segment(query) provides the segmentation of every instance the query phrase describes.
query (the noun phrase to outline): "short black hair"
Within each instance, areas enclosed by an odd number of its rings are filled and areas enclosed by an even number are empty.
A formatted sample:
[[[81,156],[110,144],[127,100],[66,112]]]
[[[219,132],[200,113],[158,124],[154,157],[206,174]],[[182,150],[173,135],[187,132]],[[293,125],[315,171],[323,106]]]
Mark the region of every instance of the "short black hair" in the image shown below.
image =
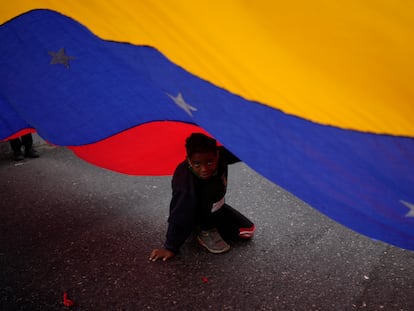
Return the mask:
[[[205,134],[201,133],[192,133],[186,140],[185,149],[186,147],[187,156],[191,158],[191,155],[195,153],[199,153],[216,152],[217,150],[217,144],[215,139],[207,136]]]

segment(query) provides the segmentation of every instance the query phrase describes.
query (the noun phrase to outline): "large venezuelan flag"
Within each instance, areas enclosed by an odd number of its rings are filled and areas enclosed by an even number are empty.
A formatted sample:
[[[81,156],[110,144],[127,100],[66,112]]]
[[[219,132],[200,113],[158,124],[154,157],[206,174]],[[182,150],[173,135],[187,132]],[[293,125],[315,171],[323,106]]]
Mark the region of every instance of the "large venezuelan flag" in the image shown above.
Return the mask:
[[[0,5],[0,140],[6,140],[32,128],[51,143],[71,148],[79,157],[102,167],[129,174],[171,174],[175,166],[184,156],[184,140],[190,132],[202,131],[212,135],[254,169],[328,216],[357,232],[414,251],[414,121],[414,4],[402,0],[384,1],[304,1],[220,1],[196,2],[188,0],[160,1],[25,1]]]

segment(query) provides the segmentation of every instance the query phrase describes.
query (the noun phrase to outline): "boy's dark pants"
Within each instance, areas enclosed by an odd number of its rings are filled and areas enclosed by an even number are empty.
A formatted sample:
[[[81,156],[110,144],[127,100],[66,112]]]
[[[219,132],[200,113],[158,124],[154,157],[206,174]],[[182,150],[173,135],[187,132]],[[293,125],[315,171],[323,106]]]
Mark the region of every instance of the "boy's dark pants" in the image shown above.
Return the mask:
[[[230,206],[225,203],[219,210],[213,213],[210,212],[209,215],[206,215],[204,223],[202,225],[202,230],[208,230],[213,228],[217,228],[220,233],[225,240],[234,240],[239,237],[239,233],[241,228],[250,228],[254,226],[254,225],[249,219],[239,212]]]

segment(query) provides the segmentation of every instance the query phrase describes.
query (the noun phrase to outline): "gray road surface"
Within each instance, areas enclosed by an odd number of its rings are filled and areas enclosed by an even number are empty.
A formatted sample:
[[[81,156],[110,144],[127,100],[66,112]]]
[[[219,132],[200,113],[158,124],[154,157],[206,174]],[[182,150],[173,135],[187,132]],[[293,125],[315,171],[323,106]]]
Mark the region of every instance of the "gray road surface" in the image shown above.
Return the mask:
[[[16,163],[4,158],[0,162],[0,310],[66,310],[62,303],[63,291],[76,303],[70,310],[408,310],[414,310],[414,252],[404,250],[364,237],[332,221],[285,191],[260,176],[242,163],[231,166],[227,202],[250,217],[256,223],[257,233],[252,242],[233,244],[230,252],[220,255],[209,254],[190,238],[184,246],[181,255],[168,262],[150,263],[147,258],[151,250],[162,245],[165,233],[170,195],[170,177],[140,177],[123,175],[95,167],[78,159],[67,149],[46,147],[39,149],[42,158]]]

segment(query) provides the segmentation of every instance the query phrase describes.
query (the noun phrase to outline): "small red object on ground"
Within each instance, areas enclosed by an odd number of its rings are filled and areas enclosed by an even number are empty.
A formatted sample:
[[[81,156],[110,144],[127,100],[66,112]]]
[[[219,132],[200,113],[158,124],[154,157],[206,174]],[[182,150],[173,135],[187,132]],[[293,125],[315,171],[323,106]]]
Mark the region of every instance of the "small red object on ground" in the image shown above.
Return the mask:
[[[74,305],[74,302],[66,297],[68,297],[68,294],[65,292],[64,291],[63,298],[63,303],[66,307],[70,307]]]
[[[208,282],[208,278],[206,277],[202,277],[202,279],[203,283],[207,283]]]

